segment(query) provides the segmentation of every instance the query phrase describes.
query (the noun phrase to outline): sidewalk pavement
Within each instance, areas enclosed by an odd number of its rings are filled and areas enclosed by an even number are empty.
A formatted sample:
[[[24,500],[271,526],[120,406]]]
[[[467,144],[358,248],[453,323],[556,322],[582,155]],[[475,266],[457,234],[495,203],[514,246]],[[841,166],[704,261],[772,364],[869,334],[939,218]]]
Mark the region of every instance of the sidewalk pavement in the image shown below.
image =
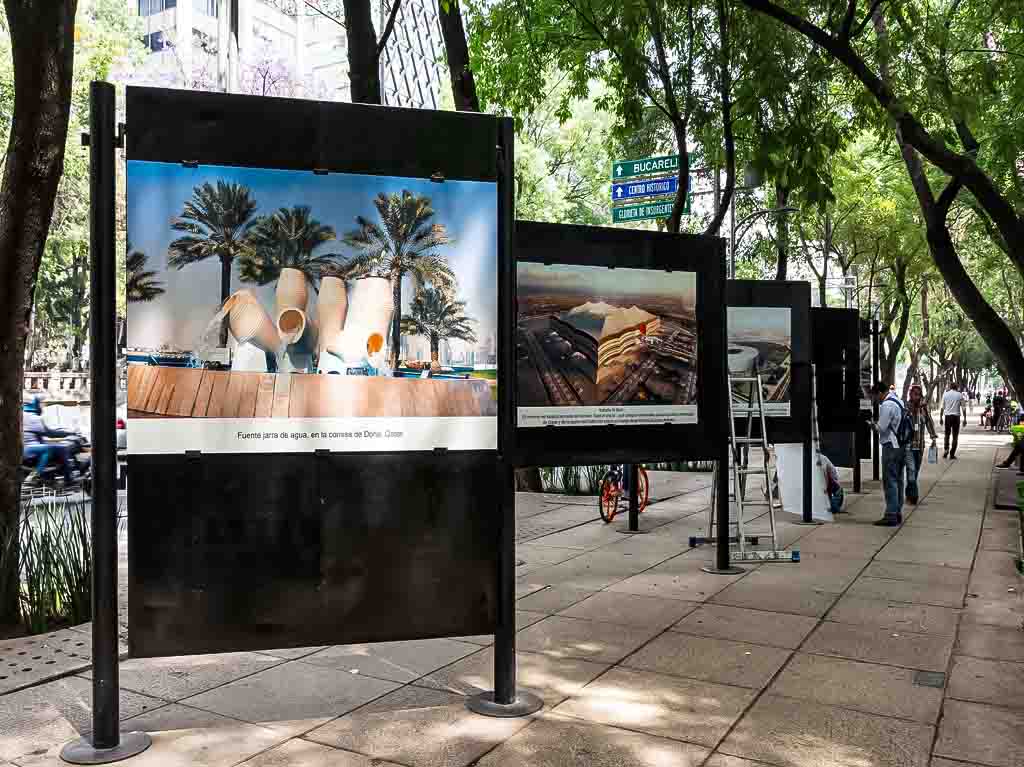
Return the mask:
[[[866,494],[848,497],[848,513],[829,526],[803,527],[784,517],[779,526],[783,541],[802,552],[801,564],[764,564],[732,577],[701,572],[714,554],[710,548],[688,550],[688,536],[703,533],[709,493],[703,486],[652,505],[642,516],[647,535],[621,535],[613,525],[583,520],[547,534],[541,528],[518,546],[519,682],[543,696],[547,707],[532,718],[496,721],[467,712],[464,697],[491,686],[491,636],[411,642],[124,661],[121,666],[123,727],[152,733],[153,748],[126,764],[201,767],[452,767],[512,765],[618,767],[1020,767],[1024,750],[1024,584],[1013,566],[1019,514],[992,510],[988,497],[995,449],[1006,441],[973,428],[961,435],[960,460],[924,467],[921,506],[907,508],[902,529],[875,528],[883,504],[877,483],[865,482]],[[89,675],[78,674],[0,697],[0,767],[56,766],[61,746],[89,727]],[[573,499],[521,496],[520,518],[527,521],[585,508]]]

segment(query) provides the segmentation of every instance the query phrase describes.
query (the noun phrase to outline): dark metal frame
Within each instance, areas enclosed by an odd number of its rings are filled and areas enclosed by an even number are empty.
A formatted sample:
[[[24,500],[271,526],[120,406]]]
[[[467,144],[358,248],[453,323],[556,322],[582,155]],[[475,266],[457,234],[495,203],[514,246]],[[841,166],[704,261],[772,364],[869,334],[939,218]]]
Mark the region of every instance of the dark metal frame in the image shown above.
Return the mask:
[[[546,465],[628,463],[679,460],[716,460],[726,434],[724,300],[725,273],[724,242],[718,238],[599,227],[516,221],[513,273],[518,262],[695,272],[698,313],[698,423],[631,426],[540,427],[518,428],[516,416],[517,400],[515,366],[516,293],[514,285],[506,324],[512,334],[506,338],[512,392],[504,400],[504,417],[509,425],[508,453],[518,465]]]
[[[812,356],[815,367],[818,420],[822,443],[821,450],[837,466],[855,468],[857,463],[855,439],[860,414],[859,346],[860,342],[859,315],[856,309],[811,307],[812,333]]]
[[[90,296],[91,379],[92,491],[91,535],[93,548],[92,628],[92,733],[65,746],[60,756],[72,764],[102,764],[123,760],[146,750],[153,742],[145,732],[120,732],[118,644],[117,535],[116,377],[115,184],[116,175],[115,152],[119,139],[115,132],[115,90],[111,84],[93,82],[90,91],[90,132],[86,139],[90,149],[90,241],[91,263]]]

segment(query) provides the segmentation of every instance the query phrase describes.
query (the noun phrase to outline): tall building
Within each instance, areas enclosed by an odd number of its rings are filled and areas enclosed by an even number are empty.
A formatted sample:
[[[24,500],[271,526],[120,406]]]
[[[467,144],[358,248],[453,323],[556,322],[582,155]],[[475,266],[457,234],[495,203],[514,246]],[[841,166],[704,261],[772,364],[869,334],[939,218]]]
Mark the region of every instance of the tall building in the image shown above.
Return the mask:
[[[264,95],[295,96],[348,102],[351,96],[348,74],[345,30],[339,22],[304,0],[238,0],[239,27],[240,91]],[[147,68],[148,80],[188,87],[217,88],[223,60],[218,64],[219,37],[224,26],[220,24],[218,0],[127,0],[134,3],[145,24],[144,43],[151,53]],[[443,44],[434,0],[403,0],[390,38],[381,56],[382,101],[387,105],[437,109],[440,102],[441,84],[446,78],[442,72]],[[379,36],[391,11],[385,0],[373,0],[374,25]],[[332,5],[331,12],[340,12],[341,2]]]

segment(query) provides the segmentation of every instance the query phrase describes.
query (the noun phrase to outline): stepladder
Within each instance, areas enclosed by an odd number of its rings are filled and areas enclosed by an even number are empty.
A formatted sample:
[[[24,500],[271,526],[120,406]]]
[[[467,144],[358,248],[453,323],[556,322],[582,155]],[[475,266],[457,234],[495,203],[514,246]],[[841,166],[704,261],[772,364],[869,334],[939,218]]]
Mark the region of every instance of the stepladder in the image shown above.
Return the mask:
[[[748,376],[729,376],[729,465],[716,464],[712,492],[712,501],[707,518],[707,537],[690,539],[691,546],[715,542],[715,511],[717,505],[718,471],[727,471],[729,476],[729,530],[730,560],[736,562],[799,562],[799,552],[780,550],[775,513],[781,506],[773,452],[769,444],[765,413],[764,386],[761,375],[756,373]]]

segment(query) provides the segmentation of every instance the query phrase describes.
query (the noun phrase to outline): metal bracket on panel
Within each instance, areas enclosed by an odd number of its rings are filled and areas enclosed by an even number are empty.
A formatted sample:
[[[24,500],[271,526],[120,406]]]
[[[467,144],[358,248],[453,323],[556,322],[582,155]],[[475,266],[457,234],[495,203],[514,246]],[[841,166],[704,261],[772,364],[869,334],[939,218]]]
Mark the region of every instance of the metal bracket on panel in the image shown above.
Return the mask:
[[[432,452],[436,455],[439,454],[445,454],[449,452],[448,448],[444,447],[435,447]]]
[[[181,165],[186,168],[198,168],[198,160],[181,160]]]
[[[187,460],[198,460],[202,457],[202,452],[198,450],[185,450],[184,454]]]
[[[444,183],[446,179],[444,175],[439,171],[435,171],[430,177],[430,181],[436,183]]]
[[[87,132],[83,132],[81,135],[81,146],[86,147],[90,146],[90,134]]]
[[[124,148],[125,144],[126,128],[126,124],[120,121],[117,125],[115,140],[115,146],[118,148]]]
[[[325,176],[329,174],[328,170],[324,168],[313,168],[312,172],[316,175],[320,175]]]

